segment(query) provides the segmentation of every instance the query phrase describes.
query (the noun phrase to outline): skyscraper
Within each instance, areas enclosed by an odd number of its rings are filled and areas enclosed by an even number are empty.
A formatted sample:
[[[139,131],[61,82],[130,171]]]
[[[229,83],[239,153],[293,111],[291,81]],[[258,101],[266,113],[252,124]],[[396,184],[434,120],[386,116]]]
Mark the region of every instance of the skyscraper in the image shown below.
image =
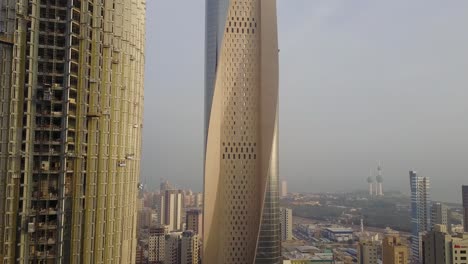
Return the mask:
[[[115,0],[55,0],[0,0],[0,38],[4,44],[0,45],[0,251],[1,264],[24,263],[88,263],[135,263],[137,202],[143,102],[144,47],[145,41],[145,1]]]
[[[163,192],[167,190],[171,190],[174,189],[168,180],[164,179],[161,179],[160,186],[160,192]]]
[[[286,197],[288,193],[287,186],[287,182],[286,180],[282,180],[281,182],[280,191],[280,197]]]
[[[409,255],[408,246],[402,243],[399,234],[386,234],[382,242],[382,262],[386,264],[409,264]]]
[[[293,239],[292,228],[293,223],[292,218],[292,210],[288,208],[281,207],[280,209],[281,229],[281,239],[284,241]]]
[[[464,232],[467,232],[468,234],[468,185],[464,185],[463,187],[462,185],[462,193],[463,211],[464,216],[463,218]]]
[[[430,227],[429,224],[430,220],[429,209],[430,205],[429,194],[429,179],[422,176],[418,176],[415,171],[410,171],[411,203],[411,218],[412,240],[411,248],[412,256],[413,263],[417,264],[421,264],[422,254],[422,237],[425,231],[429,231]]]
[[[170,231],[182,230],[182,222],[183,196],[181,190],[165,190],[158,194],[155,200],[155,206],[158,214],[156,223],[163,226],[167,226]]]
[[[448,231],[450,232],[450,229],[448,225],[448,209],[446,205],[442,203],[438,202],[434,202],[431,206],[431,219],[430,223],[431,225],[431,229],[436,225],[442,225],[447,226]]]
[[[166,190],[164,193],[164,211],[161,212],[162,217],[164,220],[164,225],[168,226],[170,232],[171,231],[182,230],[182,218],[183,196],[181,190]]]
[[[209,263],[241,264],[262,263],[276,264],[281,262],[278,184],[278,51],[276,8],[276,1],[248,0],[235,1],[223,0],[206,0],[206,51],[205,128],[204,243],[204,262]]]

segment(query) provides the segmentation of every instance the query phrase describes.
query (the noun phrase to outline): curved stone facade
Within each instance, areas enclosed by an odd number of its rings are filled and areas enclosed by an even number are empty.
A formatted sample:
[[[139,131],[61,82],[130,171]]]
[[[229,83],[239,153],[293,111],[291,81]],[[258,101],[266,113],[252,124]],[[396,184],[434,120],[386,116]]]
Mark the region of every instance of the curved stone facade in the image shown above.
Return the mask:
[[[276,9],[276,2],[272,0],[207,0],[206,52],[205,123],[205,181],[204,238],[203,263],[243,264],[262,263],[280,263],[280,232],[278,194],[278,51]]]

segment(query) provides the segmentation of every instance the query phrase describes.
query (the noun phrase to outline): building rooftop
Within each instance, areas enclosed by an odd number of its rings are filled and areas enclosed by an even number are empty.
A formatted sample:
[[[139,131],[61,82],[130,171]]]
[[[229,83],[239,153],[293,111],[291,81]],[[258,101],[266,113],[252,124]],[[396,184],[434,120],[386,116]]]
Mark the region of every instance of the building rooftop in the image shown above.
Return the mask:
[[[351,233],[355,232],[350,228],[347,228],[342,227],[338,228],[326,228],[324,229],[330,232],[337,233]]]
[[[297,250],[302,253],[319,252],[320,250],[319,248],[312,246],[300,246],[296,247]]]

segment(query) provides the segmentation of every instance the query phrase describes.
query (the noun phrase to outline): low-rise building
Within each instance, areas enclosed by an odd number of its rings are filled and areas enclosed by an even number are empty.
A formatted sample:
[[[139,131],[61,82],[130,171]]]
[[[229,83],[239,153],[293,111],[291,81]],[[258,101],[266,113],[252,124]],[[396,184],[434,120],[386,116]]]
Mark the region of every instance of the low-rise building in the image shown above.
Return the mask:
[[[451,248],[452,254],[452,263],[455,264],[464,264],[468,263],[468,233],[464,233],[452,238]]]
[[[325,228],[323,231],[323,235],[327,238],[333,241],[338,242],[346,242],[352,240],[353,240],[354,235],[354,231],[350,228],[346,228],[341,227],[337,228]]]
[[[283,264],[331,264],[335,263],[333,253],[317,253],[313,255],[308,255],[302,256],[301,258],[295,259],[285,260],[284,259]]]

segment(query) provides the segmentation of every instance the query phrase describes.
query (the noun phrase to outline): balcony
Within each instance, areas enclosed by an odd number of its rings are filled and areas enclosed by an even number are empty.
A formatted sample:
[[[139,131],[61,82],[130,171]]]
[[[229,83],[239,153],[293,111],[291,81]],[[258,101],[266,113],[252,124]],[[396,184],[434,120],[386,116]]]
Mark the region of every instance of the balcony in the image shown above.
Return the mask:
[[[56,140],[40,139],[36,139],[34,142],[34,144],[38,144],[53,145],[61,145],[62,141],[61,143],[60,139]]]
[[[36,128],[36,130],[43,131],[60,131],[63,129],[59,126],[55,125],[50,125],[46,124],[48,125],[38,125]]]
[[[55,257],[55,252],[53,251],[35,251],[34,256],[34,257],[39,258],[49,258],[54,259]]]
[[[35,155],[46,156],[58,156],[60,155],[60,151],[56,150],[52,148],[48,149],[42,150],[34,150],[33,154]]]
[[[38,213],[40,215],[55,215],[57,214],[57,210],[54,208],[42,208],[44,209],[40,209]]]
[[[58,194],[54,193],[43,194],[43,193],[39,191],[35,191],[37,192],[34,192],[32,197],[31,198],[32,200],[37,201],[42,201],[40,200],[47,201],[54,201],[58,200]]]
[[[47,223],[42,222],[37,224],[37,229],[40,230],[53,230],[57,229],[57,225],[55,221],[51,221],[49,222],[45,222]]]
[[[30,214],[31,216],[46,215],[57,215],[57,209],[52,207],[48,207],[50,208],[33,208],[30,210]]]
[[[50,237],[49,238],[45,237],[41,237],[36,241],[35,239],[31,239],[30,242],[31,244],[48,245],[52,245],[56,244],[56,240],[54,238]]]

